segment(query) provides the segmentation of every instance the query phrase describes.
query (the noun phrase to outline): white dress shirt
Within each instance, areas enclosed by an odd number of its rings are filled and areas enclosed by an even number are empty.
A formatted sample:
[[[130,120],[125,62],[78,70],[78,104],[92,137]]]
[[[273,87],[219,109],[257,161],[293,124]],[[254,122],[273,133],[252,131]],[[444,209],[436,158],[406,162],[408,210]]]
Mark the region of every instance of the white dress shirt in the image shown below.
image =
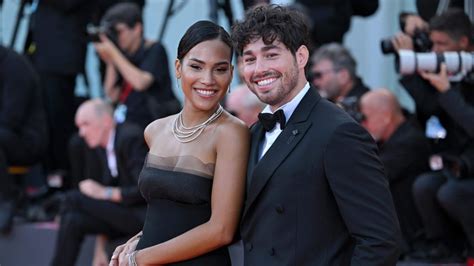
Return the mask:
[[[112,177],[116,178],[118,175],[117,163],[116,156],[114,148],[115,136],[116,132],[115,129],[112,129],[109,136],[108,142],[106,148],[107,161],[108,167],[112,176]]]
[[[288,121],[296,108],[304,96],[310,88],[308,81],[303,89],[289,102],[278,108],[275,112],[282,109],[285,115],[286,123]],[[263,141],[262,146],[261,152],[259,158],[261,159],[275,141],[282,131],[278,122],[277,123],[273,130],[265,133],[265,137]],[[269,105],[267,105],[261,113],[272,113]]]

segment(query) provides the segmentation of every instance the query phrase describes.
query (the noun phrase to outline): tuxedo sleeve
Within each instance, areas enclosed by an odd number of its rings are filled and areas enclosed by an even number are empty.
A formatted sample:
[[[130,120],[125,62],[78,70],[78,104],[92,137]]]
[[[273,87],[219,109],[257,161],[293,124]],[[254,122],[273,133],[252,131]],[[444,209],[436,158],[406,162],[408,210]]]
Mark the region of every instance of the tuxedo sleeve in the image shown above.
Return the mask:
[[[389,189],[388,181],[384,174],[384,169],[378,157],[375,144],[369,134],[356,123],[349,122],[338,126],[329,141],[324,154],[324,165],[328,182],[337,203],[341,216],[355,242],[355,248],[351,261],[351,265],[395,265],[398,259],[399,253],[398,246],[401,240],[401,235],[398,221]]]

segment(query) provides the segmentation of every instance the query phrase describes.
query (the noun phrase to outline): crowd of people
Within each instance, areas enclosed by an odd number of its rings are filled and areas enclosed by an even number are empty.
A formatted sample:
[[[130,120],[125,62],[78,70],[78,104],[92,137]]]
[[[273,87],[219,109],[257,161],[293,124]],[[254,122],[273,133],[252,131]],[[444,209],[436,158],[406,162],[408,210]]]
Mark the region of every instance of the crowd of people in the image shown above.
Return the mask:
[[[400,83],[414,99],[416,109],[413,114],[404,109],[390,88],[369,88],[358,74],[357,63],[350,51],[340,42],[349,22],[329,19],[339,14],[368,16],[376,11],[379,1],[362,1],[357,8],[345,1],[337,9],[320,1],[298,1],[292,6],[271,5],[266,1],[245,1],[246,12],[243,20],[234,22],[229,32],[214,22],[204,20],[193,23],[180,39],[174,62],[168,62],[167,52],[161,42],[145,40],[143,33],[142,1],[104,1],[99,7],[86,1],[40,1],[36,17],[32,18],[31,37],[26,57],[0,45],[0,220],[2,234],[10,233],[22,188],[7,170],[12,166],[44,165],[45,184],[59,178],[60,189],[53,192],[58,205],[56,216],[59,227],[51,265],[75,265],[84,237],[96,235],[93,265],[232,265],[227,246],[238,243],[242,247],[241,260],[246,265],[393,265],[402,260],[440,263],[461,262],[474,266],[474,123],[474,73],[451,73],[443,61],[443,52],[474,52],[473,26],[464,9],[450,8],[429,18],[406,13],[402,30],[390,40],[395,52],[417,51],[417,34],[423,32],[429,37],[430,51],[438,54],[433,71],[421,69],[411,74],[400,74]],[[96,20],[99,25],[94,47],[102,62],[103,97],[78,101],[73,91],[76,74],[83,72],[86,37],[81,35],[87,22]],[[176,78],[185,100],[179,103],[171,88],[171,78]],[[47,29],[59,21],[70,34],[68,38]],[[241,84],[230,89],[232,76],[237,76]],[[327,32],[333,26],[342,31]]]

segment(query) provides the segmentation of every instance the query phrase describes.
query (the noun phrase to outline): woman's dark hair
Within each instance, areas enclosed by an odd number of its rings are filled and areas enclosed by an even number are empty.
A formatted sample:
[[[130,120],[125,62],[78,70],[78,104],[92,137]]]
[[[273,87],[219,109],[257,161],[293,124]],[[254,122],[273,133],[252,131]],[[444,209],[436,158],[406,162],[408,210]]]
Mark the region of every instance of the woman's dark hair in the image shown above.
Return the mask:
[[[294,54],[301,45],[309,46],[309,28],[305,16],[301,13],[293,9],[276,5],[261,5],[246,12],[244,20],[235,24],[232,28],[232,39],[234,47],[239,55],[242,55],[243,49],[249,43],[262,38],[263,42],[267,45],[272,43],[276,40],[282,43]]]
[[[182,60],[191,49],[198,44],[205,41],[213,40],[218,39],[222,41],[230,47],[231,51],[230,56],[232,61],[233,50],[232,43],[230,36],[226,30],[220,26],[210,21],[201,20],[197,22],[190,26],[181,39],[178,46],[177,53],[177,59]]]

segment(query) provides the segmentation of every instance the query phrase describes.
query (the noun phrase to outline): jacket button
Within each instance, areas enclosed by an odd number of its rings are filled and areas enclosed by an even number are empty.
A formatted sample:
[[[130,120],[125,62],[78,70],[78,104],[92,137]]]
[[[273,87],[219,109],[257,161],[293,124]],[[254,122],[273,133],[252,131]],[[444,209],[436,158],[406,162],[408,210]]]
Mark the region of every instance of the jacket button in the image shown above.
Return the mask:
[[[274,248],[270,248],[269,250],[269,254],[270,256],[274,256],[275,254],[275,249]]]
[[[247,251],[251,251],[253,248],[253,247],[252,243],[247,243],[245,246],[245,247]]]
[[[275,209],[277,213],[282,214],[284,211],[284,209],[282,205],[276,205]]]

